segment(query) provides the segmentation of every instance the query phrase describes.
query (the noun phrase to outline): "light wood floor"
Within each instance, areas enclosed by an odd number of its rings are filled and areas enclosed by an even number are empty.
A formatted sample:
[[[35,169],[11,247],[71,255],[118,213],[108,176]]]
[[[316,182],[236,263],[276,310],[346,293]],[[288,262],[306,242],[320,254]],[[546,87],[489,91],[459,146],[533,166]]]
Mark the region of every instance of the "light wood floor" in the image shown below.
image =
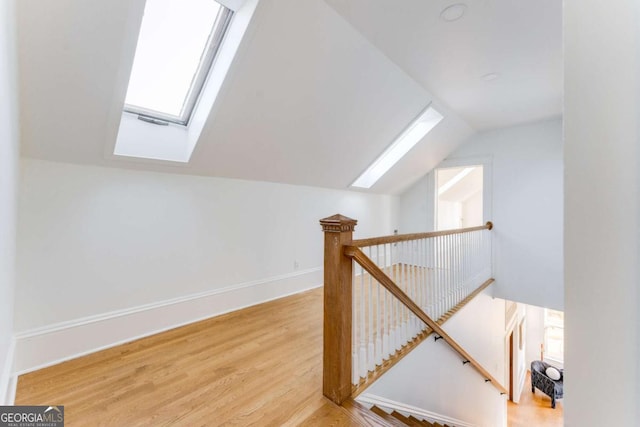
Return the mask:
[[[531,391],[530,373],[528,372],[524,387],[519,404],[515,404],[509,400],[508,405],[508,427],[563,427],[563,400],[557,400],[555,409],[551,408],[551,399],[537,389],[534,395]]]
[[[322,396],[322,288],[200,322],[96,353],[19,377],[16,400],[16,405],[65,405],[66,426],[166,426],[279,426],[286,425],[325,426],[352,426],[359,425],[347,413]]]

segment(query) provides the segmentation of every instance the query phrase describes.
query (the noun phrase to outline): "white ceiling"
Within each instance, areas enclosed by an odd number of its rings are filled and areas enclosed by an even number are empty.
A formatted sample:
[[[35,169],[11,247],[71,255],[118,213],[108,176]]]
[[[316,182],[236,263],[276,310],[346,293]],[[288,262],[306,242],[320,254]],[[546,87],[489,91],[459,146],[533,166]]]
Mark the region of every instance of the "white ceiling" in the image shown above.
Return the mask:
[[[182,165],[115,159],[108,150],[115,140],[144,4],[144,0],[59,0],[52,2],[21,0],[18,4],[18,50],[20,67],[22,154],[50,160],[269,181],[345,189],[391,143],[393,139],[430,101],[446,118],[370,191],[397,194],[431,169],[477,129],[503,126],[560,114],[561,85],[560,55],[560,8],[548,0],[540,1],[529,7],[519,6],[521,12],[531,12],[530,20],[511,17],[506,12],[494,13],[499,4],[513,11],[508,0],[471,3],[466,18],[448,25],[470,25],[458,34],[435,18],[415,19],[424,12],[437,12],[445,2],[406,1],[401,3],[379,0],[261,0],[248,32],[189,164]],[[501,42],[490,48],[475,42],[471,33],[483,27],[490,29],[487,39]],[[488,83],[473,77],[486,71],[501,72],[502,78]],[[432,3],[440,6],[424,8]]]
[[[439,17],[447,6],[462,2],[454,0],[326,0],[371,42],[415,80],[445,103],[477,130],[505,127],[561,115],[562,108],[562,0],[461,0],[467,7],[465,15],[457,21],[447,22]],[[500,77],[491,81],[484,81],[481,76],[496,72]]]

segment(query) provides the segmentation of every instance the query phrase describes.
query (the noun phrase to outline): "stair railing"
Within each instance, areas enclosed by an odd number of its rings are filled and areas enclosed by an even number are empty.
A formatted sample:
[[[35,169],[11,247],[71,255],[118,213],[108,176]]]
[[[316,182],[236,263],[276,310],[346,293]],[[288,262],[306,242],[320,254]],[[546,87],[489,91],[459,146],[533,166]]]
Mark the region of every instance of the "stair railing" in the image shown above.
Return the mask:
[[[503,386],[440,327],[451,309],[470,299],[491,283],[491,223],[482,226],[463,229],[353,240],[352,235],[357,221],[340,215],[335,215],[320,221],[325,234],[324,291],[324,350],[323,393],[339,405],[352,395],[353,387],[415,339],[432,333],[446,342],[461,356],[464,364],[469,364],[502,393],[507,393]]]

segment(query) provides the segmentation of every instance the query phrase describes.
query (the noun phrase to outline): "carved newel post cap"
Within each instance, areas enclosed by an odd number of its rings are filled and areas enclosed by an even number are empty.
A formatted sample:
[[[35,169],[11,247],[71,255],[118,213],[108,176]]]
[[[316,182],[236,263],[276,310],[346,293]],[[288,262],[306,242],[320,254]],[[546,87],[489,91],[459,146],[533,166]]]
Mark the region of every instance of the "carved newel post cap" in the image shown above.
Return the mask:
[[[338,214],[334,215],[320,220],[323,232],[343,232],[354,231],[357,221],[348,217]]]

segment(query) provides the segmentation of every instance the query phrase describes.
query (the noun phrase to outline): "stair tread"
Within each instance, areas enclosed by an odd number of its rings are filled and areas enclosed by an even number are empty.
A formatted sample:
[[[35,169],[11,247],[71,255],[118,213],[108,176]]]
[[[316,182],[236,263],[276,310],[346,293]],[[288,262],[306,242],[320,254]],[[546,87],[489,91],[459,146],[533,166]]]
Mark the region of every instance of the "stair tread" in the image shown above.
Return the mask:
[[[374,405],[370,410],[381,418],[382,418],[386,421],[394,426],[402,426],[406,427],[406,424],[402,422],[393,416],[389,414],[380,408]]]
[[[415,423],[414,425],[418,426],[422,426],[433,427],[433,424],[425,420],[421,420],[412,416],[410,416],[409,419],[411,420]]]
[[[393,411],[390,415],[396,418],[405,424],[409,426],[419,426],[421,425],[418,420],[417,421],[414,417],[413,421],[410,417],[407,417],[396,411]]]

